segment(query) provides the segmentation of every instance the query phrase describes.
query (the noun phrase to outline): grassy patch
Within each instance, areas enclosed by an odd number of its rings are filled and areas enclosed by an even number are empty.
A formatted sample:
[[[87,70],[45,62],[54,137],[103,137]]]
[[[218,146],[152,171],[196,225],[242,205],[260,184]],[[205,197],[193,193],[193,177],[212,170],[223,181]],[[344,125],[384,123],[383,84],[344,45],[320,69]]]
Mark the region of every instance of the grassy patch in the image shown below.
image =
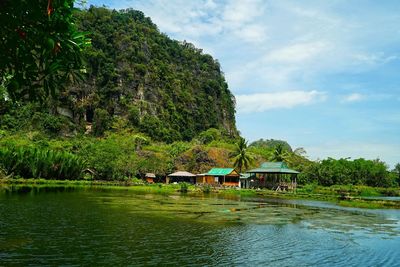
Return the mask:
[[[375,209],[382,209],[386,208],[391,209],[400,209],[400,201],[377,200],[368,200],[357,199],[353,200],[342,200],[338,202],[338,205],[346,207],[362,208]]]
[[[336,203],[341,206],[350,207],[375,209],[382,208],[391,208],[400,209],[400,201],[365,199],[359,198],[366,196],[381,196],[384,189],[389,194],[397,196],[399,192],[399,188],[376,188],[361,186],[343,186],[323,187],[312,185],[301,188],[296,192],[280,192],[264,189],[262,190],[229,188],[225,189],[209,187],[205,191],[204,187],[185,184],[184,186],[187,190],[187,194],[192,195],[207,194],[211,193],[229,197],[235,196],[244,197],[276,198],[293,199],[300,199],[326,201]],[[44,189],[47,188],[93,188],[119,190],[127,190],[141,194],[151,193],[154,194],[180,194],[182,188],[182,184],[143,184],[142,180],[110,181],[67,180],[24,179],[6,178],[0,180],[0,187],[6,190],[18,191],[19,189],[24,190],[28,188]],[[337,192],[349,192],[349,199],[341,200],[339,199],[341,195]]]

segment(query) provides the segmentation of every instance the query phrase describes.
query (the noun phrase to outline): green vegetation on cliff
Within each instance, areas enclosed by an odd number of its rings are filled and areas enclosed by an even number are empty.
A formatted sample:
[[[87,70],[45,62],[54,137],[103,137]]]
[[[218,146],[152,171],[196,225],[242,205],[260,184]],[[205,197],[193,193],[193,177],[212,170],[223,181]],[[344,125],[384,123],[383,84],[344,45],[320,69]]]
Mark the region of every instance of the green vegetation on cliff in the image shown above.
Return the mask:
[[[87,32],[93,45],[82,52],[86,62],[86,73],[84,82],[67,86],[66,90],[61,90],[51,98],[45,98],[36,103],[23,97],[9,99],[4,88],[8,82],[0,84],[0,121],[2,129],[15,130],[43,130],[52,135],[68,135],[87,132],[100,137],[108,130],[124,128],[143,133],[158,141],[172,142],[182,140],[189,141],[200,133],[210,128],[220,129],[223,135],[233,137],[237,135],[235,123],[235,100],[228,87],[218,61],[214,59],[189,43],[176,41],[159,32],[156,25],[140,11],[130,10],[115,11],[104,8],[91,7],[87,10],[76,11],[75,18],[80,31]]]
[[[90,7],[87,11],[78,12],[79,29],[89,32],[93,46],[86,51],[88,66],[88,77],[85,84],[70,89],[67,95],[68,101],[81,119],[85,115],[87,120],[93,115],[95,134],[102,134],[108,127],[107,122],[116,117],[124,118],[129,126],[147,134],[154,139],[170,142],[180,140],[190,140],[201,132],[210,128],[223,128],[228,135],[236,136],[234,98],[229,90],[218,62],[214,59],[189,43],[176,41],[159,32],[156,25],[140,11],[130,10],[113,11],[103,8]]]

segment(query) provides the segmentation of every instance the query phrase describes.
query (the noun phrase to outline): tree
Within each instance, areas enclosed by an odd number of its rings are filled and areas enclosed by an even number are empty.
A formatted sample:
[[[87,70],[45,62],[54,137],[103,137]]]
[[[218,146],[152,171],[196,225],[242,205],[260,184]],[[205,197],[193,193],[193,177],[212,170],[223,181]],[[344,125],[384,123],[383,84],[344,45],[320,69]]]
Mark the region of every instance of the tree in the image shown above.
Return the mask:
[[[198,137],[202,144],[208,144],[214,141],[220,140],[222,135],[220,130],[213,128],[211,128],[199,134],[199,137]]]
[[[287,142],[288,141],[281,140],[269,139],[263,140],[265,139],[260,139],[256,141],[255,141],[250,144],[250,146],[264,148],[270,149],[274,149],[278,144],[281,144],[286,151],[291,152],[292,152],[292,148],[291,147]]]
[[[271,157],[270,160],[280,162],[285,160],[288,155],[287,149],[286,151],[284,147],[281,143],[278,143],[275,147]]]
[[[93,124],[93,132],[96,136],[100,136],[104,134],[105,131],[109,129],[111,123],[111,119],[110,115],[107,110],[99,108],[97,109],[96,109],[94,113]]]
[[[0,4],[0,49],[1,53],[0,60],[0,82],[6,85],[8,95],[12,100],[33,99],[38,99],[42,100],[48,96],[56,96],[57,92],[69,81],[75,81],[82,77],[84,66],[81,54],[82,49],[90,44],[84,33],[78,31],[74,23],[73,12],[73,6],[74,0],[2,0]]]
[[[304,148],[302,147],[298,147],[300,148],[296,148],[293,152],[293,154],[297,155],[298,156],[305,156],[307,154]]]
[[[244,138],[240,137],[239,141],[236,144],[236,146],[232,156],[234,160],[234,166],[239,169],[238,170],[241,174],[243,166],[246,170],[254,159],[252,155],[247,151],[248,146],[247,142]]]
[[[399,185],[400,187],[400,163],[398,163],[395,165],[394,172],[397,173],[397,182]]]

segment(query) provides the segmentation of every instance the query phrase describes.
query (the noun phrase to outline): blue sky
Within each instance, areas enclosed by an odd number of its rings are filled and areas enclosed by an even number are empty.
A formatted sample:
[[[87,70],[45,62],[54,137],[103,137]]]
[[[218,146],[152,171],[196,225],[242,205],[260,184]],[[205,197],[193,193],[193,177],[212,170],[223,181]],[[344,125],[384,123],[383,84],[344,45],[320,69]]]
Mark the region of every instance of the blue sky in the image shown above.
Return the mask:
[[[142,11],[156,23],[161,31],[175,39],[189,41],[219,60],[230,88],[237,100],[237,126],[243,136],[251,141],[270,138],[287,140],[293,148],[304,147],[310,159],[322,159],[330,156],[336,158],[345,157],[374,159],[379,158],[392,166],[400,160],[400,1],[295,1],[277,0],[273,1],[243,0],[222,1],[214,0],[131,0],[88,0],[87,5],[105,6],[118,9],[131,7]]]

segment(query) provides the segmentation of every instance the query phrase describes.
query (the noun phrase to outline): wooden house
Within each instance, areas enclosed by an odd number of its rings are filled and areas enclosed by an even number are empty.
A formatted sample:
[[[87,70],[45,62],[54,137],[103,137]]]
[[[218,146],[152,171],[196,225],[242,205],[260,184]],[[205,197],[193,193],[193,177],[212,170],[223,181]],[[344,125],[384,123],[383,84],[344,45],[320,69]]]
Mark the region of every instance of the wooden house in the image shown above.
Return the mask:
[[[145,177],[145,181],[148,183],[154,183],[154,180],[156,177],[154,173],[146,173]]]
[[[209,184],[214,185],[233,186],[237,187],[240,186],[239,179],[240,175],[239,174],[235,169],[231,168],[214,168],[209,171],[209,172],[197,176],[196,181],[197,184]]]
[[[288,168],[287,164],[283,162],[263,162],[259,168],[254,169],[247,171],[249,175],[246,179],[251,179],[251,182],[247,183],[250,187],[261,187],[268,188],[279,191],[280,190],[294,190],[297,185],[297,176],[299,172]]]

